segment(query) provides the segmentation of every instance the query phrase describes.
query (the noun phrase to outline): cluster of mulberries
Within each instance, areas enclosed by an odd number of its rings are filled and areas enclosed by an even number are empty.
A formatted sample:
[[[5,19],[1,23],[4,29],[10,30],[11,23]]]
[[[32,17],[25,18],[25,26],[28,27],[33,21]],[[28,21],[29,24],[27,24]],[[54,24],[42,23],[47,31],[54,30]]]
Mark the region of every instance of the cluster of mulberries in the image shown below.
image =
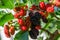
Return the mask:
[[[44,20],[42,21],[46,23],[49,21],[44,17],[46,16],[42,16],[39,12],[32,13],[34,12],[30,12],[29,15],[30,16],[31,26],[30,25],[31,30],[29,32],[31,38],[33,39],[37,39],[37,37],[39,34],[39,29],[41,29],[41,23],[40,19]]]

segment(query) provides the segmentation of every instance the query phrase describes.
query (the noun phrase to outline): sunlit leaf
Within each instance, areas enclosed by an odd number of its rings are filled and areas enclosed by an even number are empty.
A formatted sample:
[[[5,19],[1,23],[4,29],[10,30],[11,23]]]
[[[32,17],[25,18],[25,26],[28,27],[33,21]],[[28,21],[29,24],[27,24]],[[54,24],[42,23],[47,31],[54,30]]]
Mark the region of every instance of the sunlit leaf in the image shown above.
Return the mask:
[[[14,6],[14,0],[0,0],[0,8],[8,8],[12,9]]]
[[[2,26],[7,22],[15,18],[13,16],[10,12],[10,14],[5,14],[0,20],[0,26]]]

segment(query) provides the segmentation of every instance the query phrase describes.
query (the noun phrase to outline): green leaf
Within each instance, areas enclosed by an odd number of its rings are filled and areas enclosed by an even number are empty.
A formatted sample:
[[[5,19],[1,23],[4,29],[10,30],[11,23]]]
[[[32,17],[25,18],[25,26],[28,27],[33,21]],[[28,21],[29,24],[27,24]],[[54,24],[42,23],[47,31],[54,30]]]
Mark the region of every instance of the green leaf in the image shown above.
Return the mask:
[[[39,37],[38,40],[43,40],[43,37]]]
[[[45,26],[44,28],[48,30],[50,33],[54,33],[57,29],[56,20],[51,18],[51,20],[49,20],[49,21]]]
[[[15,40],[28,40],[28,32],[23,32],[21,31],[17,33],[14,39]]]
[[[2,13],[1,15],[0,13],[0,20],[3,16]]]
[[[25,6],[27,4],[23,3],[18,4],[21,6]]]
[[[28,1],[27,4],[27,5],[29,9],[32,5],[31,1]]]
[[[51,33],[53,33],[57,30],[56,25],[52,24],[54,25],[50,28],[47,30]]]
[[[39,0],[30,0],[31,3],[37,5],[39,5]]]
[[[58,11],[55,12],[56,15],[60,15],[60,12]]]
[[[48,3],[50,1],[48,0],[44,0],[44,2]]]
[[[0,20],[0,26],[2,26],[7,22],[13,19],[14,18],[12,14],[11,13],[9,14],[5,14]]]
[[[39,0],[35,0],[35,5],[39,5]]]
[[[0,0],[0,8],[8,8],[12,9],[14,6],[14,0]]]
[[[57,28],[60,29],[60,20],[58,20],[57,22],[56,20]]]
[[[60,39],[60,35],[59,33],[55,38],[54,40],[58,40]],[[58,39],[58,38],[59,38],[59,39]]]
[[[39,0],[40,2],[44,1],[45,2],[49,2],[49,0]]]
[[[15,23],[14,28],[15,26],[15,30],[19,30],[20,25],[17,23]]]
[[[28,2],[26,1],[28,0],[23,0],[24,3]]]
[[[4,15],[6,15],[1,12],[0,13],[0,20]]]
[[[51,23],[51,22],[55,19],[52,18],[48,19],[50,21],[47,23],[46,24],[44,27],[45,29],[49,28],[49,27]]]
[[[28,0],[33,4],[35,4],[35,0]]]
[[[41,2],[45,0],[39,0]]]

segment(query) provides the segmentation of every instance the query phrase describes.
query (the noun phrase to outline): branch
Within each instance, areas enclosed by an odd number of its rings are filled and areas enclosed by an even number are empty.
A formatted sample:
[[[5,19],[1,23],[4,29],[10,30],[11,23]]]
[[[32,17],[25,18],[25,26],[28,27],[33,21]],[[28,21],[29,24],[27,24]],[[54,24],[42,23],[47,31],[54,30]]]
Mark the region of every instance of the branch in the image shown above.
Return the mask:
[[[49,40],[54,40],[57,35],[59,34],[57,29],[54,33],[55,34],[50,35],[50,36]]]
[[[50,38],[47,40],[54,40],[57,35],[59,34],[57,29],[53,34],[51,33],[47,30],[43,28],[40,29],[46,32],[50,35]]]

